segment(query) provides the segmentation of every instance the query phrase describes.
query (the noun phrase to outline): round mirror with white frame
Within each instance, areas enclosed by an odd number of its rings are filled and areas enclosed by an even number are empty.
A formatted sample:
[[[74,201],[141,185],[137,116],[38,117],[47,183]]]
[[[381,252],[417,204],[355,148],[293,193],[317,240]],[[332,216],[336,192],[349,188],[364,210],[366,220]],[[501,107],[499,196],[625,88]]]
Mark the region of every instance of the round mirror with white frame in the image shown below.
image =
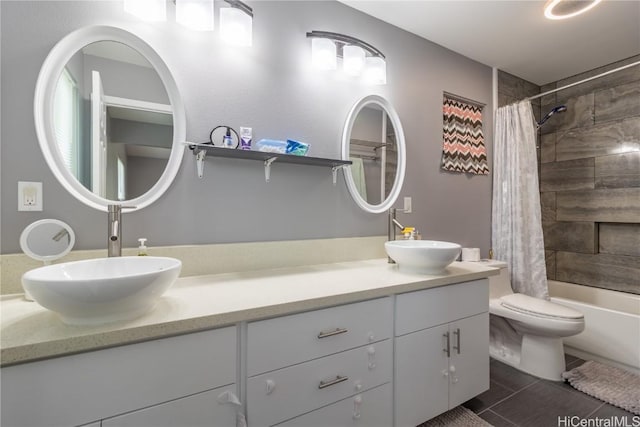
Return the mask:
[[[383,212],[391,208],[399,196],[404,179],[406,156],[405,140],[399,116],[389,101],[379,95],[368,95],[356,102],[349,112],[342,135],[342,160],[352,160],[352,165],[344,171],[348,189],[353,199],[363,210],[373,213]]]
[[[45,159],[54,175],[66,190],[83,203],[96,209],[106,211],[109,204],[125,204],[140,209],[156,201],[170,186],[179,169],[184,151],[186,124],[184,109],[177,86],[167,66],[154,49],[137,36],[123,29],[107,26],[91,26],[72,32],[57,43],[44,61],[37,81],[34,102],[34,114],[37,137]]]

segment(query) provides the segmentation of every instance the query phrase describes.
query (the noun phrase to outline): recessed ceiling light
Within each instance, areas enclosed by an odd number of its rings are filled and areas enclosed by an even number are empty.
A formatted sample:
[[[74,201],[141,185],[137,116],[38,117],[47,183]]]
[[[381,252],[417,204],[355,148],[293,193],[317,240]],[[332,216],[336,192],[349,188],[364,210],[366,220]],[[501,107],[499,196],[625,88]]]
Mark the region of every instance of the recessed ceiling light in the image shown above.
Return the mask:
[[[591,9],[603,0],[548,0],[544,8],[544,13],[546,18],[554,20],[564,19],[573,17],[583,13]]]

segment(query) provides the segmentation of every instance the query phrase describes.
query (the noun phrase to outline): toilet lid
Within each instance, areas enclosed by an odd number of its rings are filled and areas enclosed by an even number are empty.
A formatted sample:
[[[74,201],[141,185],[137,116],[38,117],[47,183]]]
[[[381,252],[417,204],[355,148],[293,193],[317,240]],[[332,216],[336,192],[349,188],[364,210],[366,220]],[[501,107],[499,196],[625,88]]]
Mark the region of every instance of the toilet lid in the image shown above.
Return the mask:
[[[574,309],[555,303],[545,300],[518,293],[506,295],[501,297],[501,305],[509,309],[527,314],[547,317],[567,319],[581,319],[584,317],[582,313]]]

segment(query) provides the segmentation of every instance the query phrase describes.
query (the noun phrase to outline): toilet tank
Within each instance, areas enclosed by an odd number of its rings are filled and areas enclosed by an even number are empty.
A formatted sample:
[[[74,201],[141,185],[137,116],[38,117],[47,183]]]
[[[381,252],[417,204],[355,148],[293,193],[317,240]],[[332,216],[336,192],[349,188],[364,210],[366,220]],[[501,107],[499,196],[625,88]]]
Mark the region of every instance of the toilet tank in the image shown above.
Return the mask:
[[[511,286],[509,270],[506,262],[495,260],[483,260],[482,263],[487,266],[500,269],[500,274],[496,276],[489,276],[490,292],[490,299],[499,298],[499,297],[513,293]]]

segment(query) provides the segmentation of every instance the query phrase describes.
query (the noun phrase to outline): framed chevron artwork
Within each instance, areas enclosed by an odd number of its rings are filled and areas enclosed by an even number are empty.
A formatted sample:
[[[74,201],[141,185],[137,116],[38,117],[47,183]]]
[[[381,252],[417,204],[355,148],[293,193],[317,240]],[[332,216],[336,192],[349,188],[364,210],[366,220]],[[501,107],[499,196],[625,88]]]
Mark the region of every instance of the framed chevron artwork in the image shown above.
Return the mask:
[[[484,175],[488,175],[489,171],[482,127],[482,106],[466,102],[444,95],[443,100],[443,151],[441,168],[448,171]]]

